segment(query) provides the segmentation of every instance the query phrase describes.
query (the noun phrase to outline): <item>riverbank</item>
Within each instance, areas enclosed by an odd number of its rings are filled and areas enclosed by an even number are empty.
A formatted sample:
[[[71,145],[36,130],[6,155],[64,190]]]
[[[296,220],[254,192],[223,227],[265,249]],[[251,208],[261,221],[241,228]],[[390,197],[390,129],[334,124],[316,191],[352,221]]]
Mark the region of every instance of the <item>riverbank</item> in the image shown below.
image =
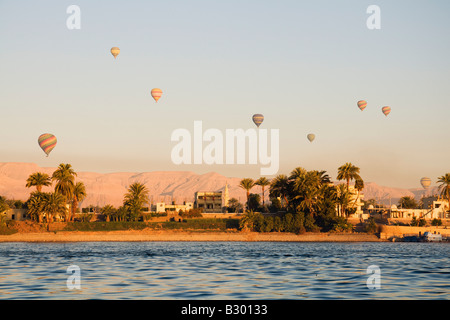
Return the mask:
[[[422,235],[426,232],[440,234],[444,237],[450,237],[450,229],[446,226],[429,226],[423,227],[401,226],[388,226],[384,225],[380,227],[380,239],[394,241],[403,238],[407,236],[418,236]]]
[[[201,232],[195,231],[162,230],[128,230],[126,231],[110,231],[106,232],[100,231],[91,232],[71,231],[46,232],[26,233],[17,233],[9,235],[0,235],[0,242],[143,242],[188,241],[227,242],[231,241],[240,242],[384,242],[374,234],[356,233],[306,233],[298,235],[291,233],[278,233],[274,232],[268,233],[246,232],[225,232],[205,231]]]

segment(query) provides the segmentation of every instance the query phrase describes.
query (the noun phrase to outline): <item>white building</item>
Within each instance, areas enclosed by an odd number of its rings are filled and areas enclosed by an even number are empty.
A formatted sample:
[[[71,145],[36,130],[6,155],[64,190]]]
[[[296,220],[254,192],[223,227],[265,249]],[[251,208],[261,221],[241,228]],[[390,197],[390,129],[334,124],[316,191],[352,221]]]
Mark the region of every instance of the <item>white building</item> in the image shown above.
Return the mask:
[[[363,201],[364,197],[364,194],[363,194],[354,188],[354,186],[349,186],[349,191],[351,195],[350,197],[349,206],[346,208],[352,210],[357,210],[353,213],[348,215],[348,218],[357,218],[362,219],[364,220],[369,218],[369,214],[363,212],[362,207],[364,205]],[[338,211],[338,215],[342,215],[338,207],[337,213]]]
[[[192,202],[185,202],[182,204],[167,204],[163,202],[159,202],[155,204],[157,205],[152,205],[152,207],[151,211],[154,212],[159,213],[163,213],[167,211],[172,212],[178,212],[181,210],[185,212],[186,212],[194,208],[194,206]]]
[[[414,217],[417,219],[423,218],[428,219],[450,219],[449,215],[447,212],[449,209],[449,205],[447,200],[434,200],[430,209],[398,209],[395,205],[391,206],[391,209],[389,213],[389,218],[407,219],[411,219]]]

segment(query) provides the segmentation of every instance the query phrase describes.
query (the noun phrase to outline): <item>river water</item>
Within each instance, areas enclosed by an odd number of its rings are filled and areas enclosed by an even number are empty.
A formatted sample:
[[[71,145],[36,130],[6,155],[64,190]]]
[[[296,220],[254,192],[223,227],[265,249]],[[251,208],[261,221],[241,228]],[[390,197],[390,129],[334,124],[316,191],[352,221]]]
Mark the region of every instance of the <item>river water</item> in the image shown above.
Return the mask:
[[[164,299],[201,300],[224,299],[229,300],[320,299],[450,299],[450,245],[446,243],[308,243],[262,242],[84,242],[80,243],[0,243],[0,299]],[[369,266],[378,266],[378,273],[368,273]],[[367,283],[368,278],[377,276],[380,281]],[[68,272],[68,266],[74,266],[79,272]],[[79,275],[79,283],[73,280]]]

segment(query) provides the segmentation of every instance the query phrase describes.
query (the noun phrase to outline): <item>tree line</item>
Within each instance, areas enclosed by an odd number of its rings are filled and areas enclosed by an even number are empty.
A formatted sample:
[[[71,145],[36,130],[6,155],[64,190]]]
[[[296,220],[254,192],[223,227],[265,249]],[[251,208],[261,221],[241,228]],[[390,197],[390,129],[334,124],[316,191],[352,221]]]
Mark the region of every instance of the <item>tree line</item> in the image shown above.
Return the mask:
[[[344,230],[350,228],[345,218],[356,210],[356,204],[364,187],[364,182],[360,175],[360,169],[349,162],[338,168],[337,180],[346,182],[335,186],[326,171],[313,170],[309,171],[301,167],[294,168],[289,175],[280,174],[271,180],[264,177],[254,180],[250,178],[241,179],[239,186],[246,191],[246,200],[245,207],[235,198],[229,199],[228,212],[235,212],[243,211],[242,227],[253,230],[298,230]],[[78,204],[86,198],[86,188],[83,182],[76,181],[77,174],[70,164],[60,164],[51,176],[45,173],[37,172],[30,175],[26,182],[26,188],[36,187],[24,205],[28,210],[28,214],[31,219],[40,223],[45,222],[49,224],[57,217],[66,222],[72,222],[78,210]],[[103,215],[107,221],[137,221],[143,217],[142,213],[145,207],[149,205],[149,190],[143,183],[135,182],[129,186],[124,196],[123,203],[118,209],[108,204],[98,210]],[[440,195],[450,201],[450,173],[438,178]],[[405,198],[401,200],[404,207],[417,205],[410,199]],[[253,212],[279,213],[271,217],[263,217]],[[0,200],[0,213],[8,208],[8,203]],[[261,186],[261,196],[250,191],[256,186]],[[55,184],[52,192],[42,192],[43,187],[51,186]],[[353,192],[350,188],[350,181],[354,181]],[[267,191],[270,202],[266,203],[266,195]]]
[[[280,174],[275,177],[271,181],[264,177],[255,181],[250,178],[240,180],[240,187],[247,192],[246,212],[242,220],[242,225],[252,230],[297,230],[295,232],[325,230],[345,230],[351,228],[345,218],[351,213],[355,212],[360,192],[364,187],[364,182],[360,175],[360,169],[349,162],[338,168],[337,179],[346,181],[346,183],[335,186],[326,171],[313,170],[309,171],[299,166],[291,171],[290,175]],[[285,212],[284,216],[266,217],[254,213],[254,211],[269,212]],[[251,189],[256,186],[261,186],[263,202],[260,206],[260,195],[250,194]],[[269,192],[270,205],[266,206],[264,200],[267,187]],[[357,192],[356,199],[350,189],[351,180],[355,180],[354,188]]]

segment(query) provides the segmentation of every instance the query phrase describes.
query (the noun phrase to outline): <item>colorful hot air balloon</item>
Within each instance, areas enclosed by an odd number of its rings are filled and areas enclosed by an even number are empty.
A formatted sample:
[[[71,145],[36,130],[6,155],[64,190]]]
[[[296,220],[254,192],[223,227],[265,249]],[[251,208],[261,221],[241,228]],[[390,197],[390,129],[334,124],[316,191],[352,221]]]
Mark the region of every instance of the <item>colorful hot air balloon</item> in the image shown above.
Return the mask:
[[[366,108],[367,104],[367,102],[363,100],[360,101],[359,100],[357,104],[361,111],[362,111]]]
[[[385,116],[389,116],[387,115],[391,112],[391,108],[387,106],[386,106],[382,108],[382,111]]]
[[[119,55],[120,51],[121,50],[117,47],[113,47],[112,49],[111,47],[111,53],[114,57],[115,58]]]
[[[264,116],[261,114],[254,114],[252,118],[254,123],[255,123],[255,124],[259,129],[259,127],[262,123],[264,120]]]
[[[431,184],[431,179],[427,177],[423,177],[420,181],[420,182],[422,186],[425,190],[429,188]]]
[[[39,136],[38,141],[39,145],[44,152],[46,153],[47,157],[54,148],[56,146],[57,140],[55,136],[52,134],[46,133]]]
[[[315,140],[315,135],[313,134],[308,134],[307,137],[310,142],[313,142],[314,138]]]
[[[160,98],[162,94],[162,90],[157,88],[155,88],[151,90],[151,94],[153,98],[154,98],[157,103]]]

